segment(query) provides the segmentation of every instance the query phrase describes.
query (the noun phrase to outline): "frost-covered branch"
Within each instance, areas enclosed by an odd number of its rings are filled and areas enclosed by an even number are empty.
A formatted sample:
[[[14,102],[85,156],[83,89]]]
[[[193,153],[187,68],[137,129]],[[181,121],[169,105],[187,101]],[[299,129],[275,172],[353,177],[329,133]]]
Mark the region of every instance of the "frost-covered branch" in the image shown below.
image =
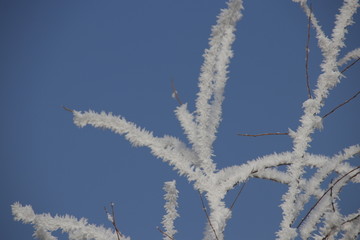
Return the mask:
[[[308,149],[312,140],[312,134],[318,129],[322,129],[322,121],[328,114],[321,117],[320,114],[331,89],[339,83],[343,76],[338,68],[353,59],[359,58],[359,48],[349,52],[342,59],[338,60],[347,32],[347,27],[353,23],[352,19],[359,5],[358,0],[345,0],[337,15],[331,38],[325,35],[315,15],[305,0],[292,0],[300,3],[316,33],[317,42],[322,54],[321,73],[312,94],[308,83],[310,98],[303,102],[303,114],[300,119],[300,123],[296,130],[290,130],[286,133],[269,133],[256,135],[240,134],[247,136],[280,135],[289,135],[293,140],[293,147],[292,151],[267,155],[244,163],[244,164],[218,169],[213,159],[213,145],[221,119],[224,88],[227,81],[228,66],[233,54],[231,47],[235,37],[234,33],[237,21],[241,18],[242,0],[229,0],[226,9],[222,10],[212,31],[208,49],[206,49],[199,79],[199,89],[194,112],[189,111],[187,104],[181,103],[173,86],[173,93],[179,104],[175,112],[191,147],[177,138],[170,136],[157,137],[122,117],[114,116],[110,113],[81,112],[63,107],[74,115],[74,123],[81,128],[87,125],[107,129],[124,136],[132,145],[148,147],[153,155],[168,163],[181,175],[185,176],[199,192],[207,220],[204,236],[205,240],[223,240],[226,223],[231,218],[233,203],[229,208],[225,204],[224,199],[228,191],[251,178],[259,178],[278,182],[287,185],[288,190],[282,197],[282,206],[283,216],[277,236],[279,240],[292,240],[299,236],[303,239],[332,239],[342,233],[341,239],[354,239],[359,233],[360,215],[359,211],[344,217],[339,211],[338,198],[341,188],[350,182],[360,183],[359,167],[351,166],[347,161],[360,153],[360,145],[353,145],[332,157],[309,153]],[[12,207],[15,219],[34,225],[36,238],[47,240],[55,240],[51,233],[59,228],[68,233],[71,240],[86,239],[116,239],[117,235],[113,231],[91,225],[84,219],[77,220],[73,217],[52,217],[47,214],[36,215],[30,206],[23,206],[16,202]],[[174,239],[175,230],[174,221],[178,216],[177,209],[177,192],[174,181],[164,184],[166,202],[165,207],[166,213],[162,221],[165,231],[160,230],[166,239]],[[315,198],[317,202],[308,212],[302,220],[300,218],[311,198]],[[335,180],[326,189],[322,189],[332,174],[337,174]],[[109,215],[109,218],[117,230],[113,215]],[[315,168],[315,173],[310,174],[306,168]],[[208,208],[204,208],[206,199]],[[294,227],[296,221],[301,223]],[[286,171],[281,167],[286,166]]]
[[[332,183],[331,183],[329,188],[319,197],[317,201],[314,205],[300,222],[297,227],[298,229],[301,225],[300,231],[302,239],[308,239],[310,235],[315,229],[316,225],[320,222],[320,218],[324,215],[332,215],[331,217],[327,216],[326,223],[330,225],[339,226],[339,221],[341,221],[341,216],[337,209],[336,205],[334,202],[342,187],[347,184],[350,180],[360,174],[359,167],[357,167],[342,176],[340,176]],[[316,183],[320,183],[323,181],[318,181]]]
[[[231,46],[235,39],[234,33],[236,24],[242,15],[240,11],[242,8],[242,0],[229,0],[227,9],[223,9],[218,17],[217,24],[213,26],[209,44],[209,48],[205,50],[204,57],[204,62],[201,68],[201,73],[199,79],[199,91],[196,103],[196,110],[193,117],[182,109],[186,116],[180,116],[179,119],[190,141],[193,145],[194,149],[199,156],[206,172],[209,173],[216,171],[216,167],[211,158],[213,154],[212,145],[216,138],[217,129],[221,119],[221,107],[223,100],[223,94],[227,78],[227,70],[230,59],[233,55]],[[196,125],[196,130],[194,131],[194,125]]]
[[[162,159],[167,162],[178,170],[180,175],[186,175],[191,182],[202,177],[201,174],[195,166],[197,165],[197,157],[192,150],[187,148],[185,144],[178,139],[170,136],[158,137],[153,136],[152,132],[139,128],[133,123],[126,120],[122,117],[114,116],[110,113],[101,112],[100,114],[90,111],[82,113],[83,112],[74,111],[74,122],[77,126],[82,127],[89,125],[99,128],[104,128],[109,129],[118,134],[123,135],[129,142],[138,147],[142,146],[149,147],[153,155]]]
[[[33,235],[36,238],[40,240],[56,240],[57,238],[50,233],[60,229],[63,232],[68,234],[70,240],[117,240],[117,234],[113,231],[109,229],[105,229],[104,227],[91,224],[87,223],[87,219],[81,218],[79,220],[72,216],[67,215],[63,216],[57,216],[53,217],[48,214],[35,214],[31,206],[28,205],[24,206],[18,203],[14,203],[12,206],[12,210],[15,220],[34,225],[35,231]],[[130,240],[130,237],[123,237],[122,240]]]
[[[175,230],[174,223],[175,219],[180,216],[179,215],[176,209],[178,205],[177,201],[178,195],[178,191],[176,188],[176,182],[174,179],[173,181],[165,182],[164,184],[164,188],[163,188],[166,193],[164,196],[164,198],[166,201],[164,208],[165,208],[166,213],[163,218],[162,223],[165,230],[164,235],[164,240],[168,240],[169,237],[173,240],[174,240],[174,235],[177,231]]]
[[[343,58],[339,60],[337,64],[338,64],[339,68],[340,67],[352,60],[358,60],[360,57],[360,48],[356,48],[358,49],[355,49],[347,53]]]
[[[293,164],[289,165],[288,172],[294,180],[289,184],[289,188],[287,193],[283,195],[283,202],[281,206],[283,213],[283,220],[281,224],[281,228],[278,234],[279,239],[294,239],[297,235],[296,229],[291,227],[302,207],[298,201],[302,183],[302,175],[305,173],[304,168],[304,156],[311,141],[311,135],[317,129],[322,129],[322,119],[319,115],[330,90],[340,82],[341,74],[338,68],[337,59],[341,49],[344,45],[345,34],[347,33],[347,28],[352,22],[352,18],[356,11],[359,5],[357,0],[344,1],[339,13],[336,17],[336,21],[332,33],[331,39],[325,36],[314,15],[311,17],[313,25],[317,33],[316,37],[323,56],[323,61],[321,65],[322,72],[317,81],[317,85],[314,91],[314,98],[306,100],[303,104],[304,113],[300,120],[300,125],[296,131],[290,131],[289,134],[293,139],[294,146],[293,149]],[[304,0],[300,3],[308,15],[312,13]]]

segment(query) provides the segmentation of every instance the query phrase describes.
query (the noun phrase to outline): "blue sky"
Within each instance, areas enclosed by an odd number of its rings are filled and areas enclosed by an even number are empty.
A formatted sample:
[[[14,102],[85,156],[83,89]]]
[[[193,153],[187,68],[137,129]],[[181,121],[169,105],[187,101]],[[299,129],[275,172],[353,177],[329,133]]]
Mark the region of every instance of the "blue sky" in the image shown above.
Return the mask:
[[[87,218],[90,222],[111,227],[102,208],[114,201],[120,230],[134,239],[162,239],[161,234],[156,230],[164,213],[163,182],[176,179],[179,191],[179,212],[181,216],[176,222],[177,239],[201,239],[206,220],[198,194],[185,179],[176,175],[169,166],[152,156],[146,148],[134,148],[120,136],[104,130],[89,128],[79,129],[72,122],[72,115],[62,109],[62,105],[79,110],[102,110],[121,115],[160,136],[167,134],[186,140],[173,113],[178,103],[171,97],[171,80],[173,79],[182,100],[193,110],[197,90],[197,80],[204,50],[207,46],[211,26],[226,2],[211,0],[183,1],[161,0],[154,1],[94,0],[33,0],[1,0],[0,5],[0,106],[1,110],[0,227],[0,239],[32,239],[32,227],[12,220],[10,205],[16,201],[32,205],[36,213],[67,214]],[[244,17],[239,23],[234,49],[235,55],[230,66],[229,82],[225,91],[224,114],[217,141],[214,146],[218,168],[241,163],[269,153],[291,150],[291,139],[286,136],[254,138],[240,137],[235,133],[285,132],[288,128],[295,129],[302,113],[301,104],[307,98],[304,66],[307,20],[299,6],[289,0],[271,1],[245,1]],[[256,179],[250,180],[237,203],[225,234],[226,239],[272,239],[280,221],[280,199],[286,188],[279,184]],[[333,155],[347,146],[359,143],[360,127],[359,99],[354,100],[324,120],[324,131],[315,134],[310,151],[318,154]],[[324,109],[324,114],[360,90],[360,66],[356,65],[344,74],[348,77],[331,94]],[[328,35],[333,25],[334,15],[342,1],[313,1],[314,11]],[[360,196],[359,184],[344,189],[342,196],[344,213],[359,208]],[[312,37],[309,67],[312,87],[319,72],[319,52]],[[351,50],[359,46],[360,30],[358,26],[351,26],[346,49]],[[226,200],[230,203],[235,195],[235,190]],[[358,166],[359,157],[352,162]],[[358,13],[354,20],[360,22]]]

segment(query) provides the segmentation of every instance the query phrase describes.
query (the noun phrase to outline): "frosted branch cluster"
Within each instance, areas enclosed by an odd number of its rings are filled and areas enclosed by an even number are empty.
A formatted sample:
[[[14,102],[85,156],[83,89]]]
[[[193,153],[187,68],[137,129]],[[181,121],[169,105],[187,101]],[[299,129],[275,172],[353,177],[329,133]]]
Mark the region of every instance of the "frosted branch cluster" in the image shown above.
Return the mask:
[[[75,124],[80,127],[90,125],[94,127],[110,129],[115,133],[122,135],[132,144],[149,148],[152,154],[172,166],[181,175],[186,177],[200,193],[204,195],[209,207],[209,216],[206,222],[204,240],[223,240],[225,227],[231,216],[231,209],[225,205],[224,199],[228,191],[250,178],[259,178],[278,182],[287,185],[288,190],[282,197],[281,206],[283,217],[276,235],[278,240],[291,240],[296,238],[307,239],[356,239],[360,230],[360,211],[347,215],[342,215],[339,210],[339,194],[342,188],[350,182],[360,183],[360,167],[351,166],[347,160],[360,153],[360,145],[353,145],[341,150],[335,156],[325,156],[312,154],[307,151],[312,139],[311,135],[317,130],[323,128],[320,113],[331,90],[339,84],[343,76],[339,68],[351,60],[359,58],[360,54],[359,48],[346,53],[342,52],[348,28],[353,22],[353,17],[359,6],[358,0],[345,0],[340,8],[330,38],[323,32],[320,24],[305,0],[296,0],[304,10],[305,14],[311,15],[311,23],[316,32],[316,38],[322,54],[321,73],[318,77],[316,86],[313,90],[313,96],[302,103],[304,111],[297,130],[289,130],[289,135],[293,140],[293,147],[291,151],[263,156],[240,165],[218,169],[213,159],[213,145],[221,119],[224,88],[227,80],[228,66],[233,54],[231,47],[235,39],[236,24],[241,17],[242,0],[229,0],[227,8],[222,10],[212,31],[208,49],[206,49],[199,79],[199,90],[196,101],[196,111],[190,112],[184,103],[174,111],[187,138],[189,145],[172,136],[155,137],[152,133],[121,117],[115,116],[110,113],[103,113],[73,111]],[[72,217],[52,217],[46,214],[35,215],[30,206],[25,206],[15,203],[12,208],[16,219],[34,225],[35,232],[34,236],[40,239],[54,239],[50,232],[60,229],[68,233],[70,239],[115,239],[115,232],[91,225],[83,219],[78,220]],[[165,215],[162,222],[165,229],[164,239],[172,238],[175,233],[174,220],[179,216],[176,210],[178,192],[175,187],[175,181],[165,183]],[[317,203],[309,210],[304,208],[311,198],[317,199]],[[324,188],[324,184],[331,174],[336,174],[336,178]],[[310,176],[304,177],[308,166],[317,170]],[[279,166],[286,166],[286,170],[280,170]]]
[[[67,215],[63,216],[57,216],[53,217],[48,214],[35,214],[31,206],[23,206],[17,202],[12,205],[12,209],[14,216],[15,220],[22,221],[25,223],[32,224],[34,227],[35,231],[33,236],[38,239],[43,240],[56,240],[57,238],[50,233],[57,230],[61,230],[69,234],[69,240],[82,240],[86,239],[101,240],[117,240],[116,233],[113,231],[100,226],[96,226],[87,222],[87,219],[82,218],[77,220],[75,217]],[[126,237],[122,240],[130,240],[130,238]]]

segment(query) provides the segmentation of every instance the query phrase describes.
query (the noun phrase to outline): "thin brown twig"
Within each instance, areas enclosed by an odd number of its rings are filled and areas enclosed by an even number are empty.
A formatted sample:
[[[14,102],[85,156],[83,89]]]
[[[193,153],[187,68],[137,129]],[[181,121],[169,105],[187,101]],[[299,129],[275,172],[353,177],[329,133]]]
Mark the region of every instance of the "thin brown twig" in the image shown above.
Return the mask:
[[[167,233],[160,229],[160,227],[157,227],[157,230],[165,236],[172,240],[173,240],[175,239],[171,236],[167,234]]]
[[[236,135],[242,136],[255,137],[262,136],[277,135],[287,135],[290,133],[283,133],[278,132],[274,133],[270,133],[254,134],[242,134],[240,133]]]
[[[360,91],[358,91],[358,92],[344,102],[340,104],[327,113],[321,118],[324,119],[341,107],[345,105],[357,97],[360,93]],[[236,135],[240,136],[255,137],[262,136],[279,135],[286,135],[290,134],[288,132],[286,133],[274,132],[276,133],[271,133],[253,134],[242,134],[240,133]]]
[[[347,100],[341,104],[340,104],[334,108],[329,112],[322,117],[323,119],[325,118],[334,112],[339,108],[343,106],[348,103],[355,98],[360,94],[360,91],[357,92],[357,93]]]
[[[234,200],[230,207],[230,210],[232,210],[235,204],[243,190],[249,178],[249,175],[246,180],[243,182],[241,187],[238,193],[237,194],[237,195]]]
[[[64,106],[62,106],[63,109],[72,113],[75,111],[71,109]]]
[[[333,198],[333,191],[331,187],[330,193],[331,203],[333,212],[337,211],[335,209]],[[332,181],[331,179],[331,185],[332,183],[333,179]]]
[[[174,85],[174,81],[172,80],[171,79],[172,94],[173,94],[172,96],[176,99],[179,104],[180,105],[182,105],[183,104],[179,97],[178,93]]]
[[[310,49],[309,51],[310,35],[311,18],[312,14],[312,4],[310,4],[310,11],[308,19],[307,37],[306,50],[305,65],[306,79],[306,83],[308,95],[309,96],[307,97],[311,99],[312,97],[310,86],[309,73],[309,55]]]
[[[344,73],[346,71],[360,60],[360,57],[347,66],[342,70],[341,69],[341,73]]]
[[[332,186],[324,192],[324,193],[311,208],[297,226],[296,228],[298,229],[306,219],[319,203],[330,190],[332,191],[332,188],[340,181],[345,177],[350,174],[354,171],[360,168],[360,166],[358,166],[347,173],[345,174],[332,184]],[[359,171],[350,178],[348,179],[350,180],[356,176],[356,175],[360,174],[360,171]]]
[[[111,222],[115,230],[117,237],[118,240],[120,240],[123,235],[119,230],[116,223],[114,208],[114,203],[111,203],[111,215],[112,219],[111,219],[112,221]],[[109,215],[109,213],[106,208],[105,206],[104,209],[107,215],[108,213]]]
[[[210,226],[212,229],[214,233],[216,239],[219,240],[215,230],[211,222],[207,211],[204,203],[203,198],[199,190],[198,192],[201,200],[203,211],[204,211]]]

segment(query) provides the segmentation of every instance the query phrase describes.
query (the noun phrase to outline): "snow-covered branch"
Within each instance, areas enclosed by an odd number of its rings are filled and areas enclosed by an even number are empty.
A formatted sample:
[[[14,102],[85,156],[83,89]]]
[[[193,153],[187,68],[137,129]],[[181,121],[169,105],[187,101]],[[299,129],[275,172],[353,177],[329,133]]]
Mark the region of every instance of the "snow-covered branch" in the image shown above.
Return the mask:
[[[67,215],[63,216],[57,216],[53,217],[49,214],[35,214],[31,206],[28,205],[24,206],[18,203],[14,203],[12,206],[12,210],[15,220],[34,225],[35,231],[33,236],[40,240],[56,240],[57,238],[50,233],[60,229],[63,232],[68,234],[70,240],[117,240],[117,234],[113,231],[109,229],[105,229],[104,227],[91,224],[89,224],[85,218],[77,219],[75,217]],[[130,240],[129,236],[121,239],[124,240]]]
[[[199,79],[199,90],[198,97],[196,102],[195,121],[197,128],[192,134],[196,133],[196,140],[189,136],[192,140],[194,148],[202,162],[207,165],[205,167],[208,173],[215,171],[216,167],[211,158],[213,154],[212,145],[216,138],[217,129],[221,119],[221,107],[223,100],[223,94],[227,78],[227,70],[230,59],[233,55],[231,46],[235,39],[234,31],[237,21],[241,18],[242,0],[230,0],[228,3],[228,8],[221,11],[221,13],[218,17],[217,24],[213,26],[209,44],[209,48],[205,50],[204,57],[204,62],[201,68],[201,73]],[[188,124],[182,122],[185,132],[190,132],[193,128],[194,123]],[[183,116],[180,121],[185,118]]]
[[[163,198],[167,201],[166,202],[164,207],[166,211],[166,214],[164,215],[162,223],[165,230],[164,235],[165,235],[163,239],[165,240],[169,240],[168,238],[174,239],[174,235],[177,231],[175,230],[174,223],[175,219],[180,216],[179,215],[176,209],[178,205],[177,201],[178,195],[178,191],[176,188],[176,182],[174,179],[173,181],[165,182],[164,184],[164,188],[163,188],[166,193]]]
[[[141,128],[122,117],[114,116],[110,113],[82,112],[64,108],[74,114],[74,123],[81,128],[88,125],[98,128],[105,128],[123,136],[133,145],[148,147],[153,155],[168,163],[181,175],[185,176],[199,192],[207,219],[204,240],[223,240],[226,225],[232,214],[232,207],[227,208],[224,199],[228,191],[251,178],[259,178],[278,182],[286,185],[289,189],[282,197],[281,207],[283,216],[277,236],[278,240],[292,240],[299,236],[303,239],[353,239],[359,234],[360,224],[359,212],[343,216],[339,210],[339,192],[349,182],[360,183],[359,167],[351,166],[348,161],[360,152],[360,145],[353,145],[332,157],[309,153],[308,149],[312,140],[312,134],[323,127],[320,113],[331,90],[339,83],[343,76],[338,68],[350,60],[359,57],[359,48],[349,52],[342,59],[338,60],[347,33],[347,28],[353,23],[352,19],[359,5],[358,0],[345,0],[336,17],[335,25],[330,38],[326,36],[314,13],[308,6],[306,0],[292,0],[300,3],[315,30],[318,45],[322,53],[321,73],[318,78],[312,97],[303,102],[303,114],[300,119],[300,123],[296,130],[289,130],[288,134],[293,140],[293,147],[291,151],[266,155],[239,165],[218,169],[213,159],[213,145],[221,119],[224,88],[227,81],[228,66],[233,54],[231,47],[235,39],[236,22],[241,18],[242,0],[229,0],[226,9],[222,10],[212,31],[208,49],[206,49],[199,79],[199,89],[194,112],[189,111],[187,105],[178,100],[180,104],[175,113],[187,137],[189,145],[172,136],[155,137],[153,133]],[[59,228],[68,233],[70,239],[116,239],[116,235],[113,231],[91,225],[84,219],[77,220],[73,217],[52,217],[47,214],[36,215],[30,206],[25,206],[15,203],[12,208],[15,219],[34,225],[36,238],[47,240],[55,240],[51,233]],[[165,207],[166,213],[162,222],[164,229],[164,239],[173,239],[175,233],[174,220],[179,216],[176,209],[178,193],[174,181],[164,184],[166,202]],[[312,198],[317,199],[316,204],[309,210],[305,208]],[[336,175],[335,179],[328,184],[330,175]],[[307,168],[315,168],[314,173],[307,172]],[[206,208],[202,196],[207,200],[208,208]]]
[[[138,147],[142,146],[149,147],[153,155],[162,159],[167,162],[178,170],[180,175],[186,175],[190,182],[201,178],[201,174],[195,166],[197,165],[197,157],[192,150],[187,148],[185,144],[178,139],[170,136],[158,137],[153,136],[152,132],[139,128],[133,123],[126,120],[122,117],[114,116],[111,113],[107,114],[104,111],[99,114],[92,111],[84,112],[73,111],[74,117],[74,122],[77,126],[82,127],[89,125],[99,128],[109,129],[118,134],[123,135],[129,142]]]
[[[357,59],[359,59],[360,57],[360,48],[356,48],[358,49],[355,49],[347,53],[344,57],[339,60],[337,64],[338,64],[339,68],[340,67],[352,60]]]
[[[300,125],[296,131],[290,131],[289,134],[293,139],[294,147],[293,146],[294,154],[293,159],[294,163],[288,166],[288,172],[294,181],[290,182],[288,192],[283,195],[283,202],[281,206],[283,211],[283,220],[281,224],[281,228],[278,234],[279,239],[294,239],[297,235],[296,229],[293,228],[292,225],[302,208],[304,203],[299,202],[299,197],[301,193],[303,181],[302,177],[304,173],[304,156],[311,141],[311,135],[317,129],[322,129],[322,119],[319,115],[321,109],[324,105],[325,99],[329,96],[329,91],[339,83],[342,76],[338,68],[337,59],[341,49],[344,45],[345,34],[347,33],[347,27],[352,23],[352,19],[359,5],[357,0],[343,1],[343,6],[340,8],[340,12],[337,16],[331,39],[325,36],[314,15],[311,17],[313,25],[317,33],[318,44],[322,52],[323,60],[321,67],[322,72],[318,78],[316,88],[314,91],[314,98],[306,100],[303,104],[304,113],[300,120]],[[310,10],[305,1],[302,1],[302,6],[307,14],[314,14]]]

